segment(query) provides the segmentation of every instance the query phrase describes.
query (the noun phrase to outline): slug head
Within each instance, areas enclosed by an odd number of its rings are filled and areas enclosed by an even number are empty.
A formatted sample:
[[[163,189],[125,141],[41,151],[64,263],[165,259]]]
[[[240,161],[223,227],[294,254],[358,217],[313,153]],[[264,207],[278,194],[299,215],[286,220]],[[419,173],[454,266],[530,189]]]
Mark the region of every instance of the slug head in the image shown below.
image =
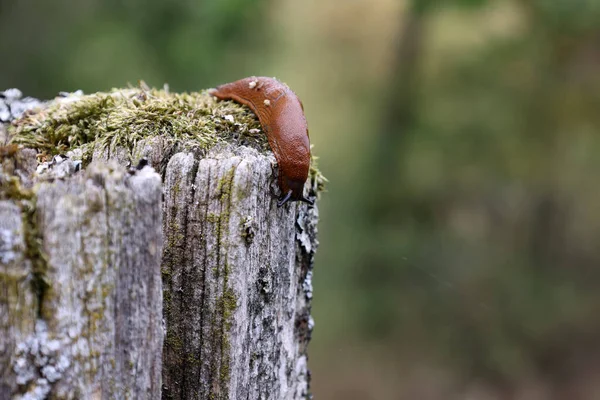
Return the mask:
[[[290,201],[301,201],[309,204],[310,205],[314,205],[314,201],[309,199],[305,198],[303,194],[303,190],[305,181],[287,178],[288,177],[283,176],[280,182],[280,187],[282,188],[282,192],[279,198],[277,204],[279,208]]]

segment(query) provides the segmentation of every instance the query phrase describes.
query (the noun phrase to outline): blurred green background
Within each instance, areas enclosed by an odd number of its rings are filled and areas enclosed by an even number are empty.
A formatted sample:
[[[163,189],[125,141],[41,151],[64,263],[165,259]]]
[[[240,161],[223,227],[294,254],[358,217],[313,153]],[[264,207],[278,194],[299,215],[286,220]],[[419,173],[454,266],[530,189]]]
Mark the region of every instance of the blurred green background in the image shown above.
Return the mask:
[[[0,3],[0,88],[18,87],[27,95],[50,99],[60,91],[99,91],[143,80],[156,87],[168,82],[173,91],[195,91],[251,75],[275,76],[288,83],[304,102],[315,152],[330,183],[320,202],[320,244],[314,277],[315,293],[313,312],[316,324],[309,355],[315,399],[448,399],[491,400],[600,399],[600,0],[177,0],[173,1],[145,0],[24,0]]]

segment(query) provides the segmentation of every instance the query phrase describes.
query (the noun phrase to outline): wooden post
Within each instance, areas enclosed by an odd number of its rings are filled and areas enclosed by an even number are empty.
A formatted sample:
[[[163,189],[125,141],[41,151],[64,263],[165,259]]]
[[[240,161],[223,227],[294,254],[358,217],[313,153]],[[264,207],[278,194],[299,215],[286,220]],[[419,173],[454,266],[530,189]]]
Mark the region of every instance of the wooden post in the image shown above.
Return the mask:
[[[35,177],[31,170],[37,166],[23,157],[4,156],[12,171],[0,170],[0,181],[16,183],[16,190],[0,190],[0,391],[12,395],[38,394],[38,398],[309,399],[309,372],[307,366],[307,348],[313,324],[310,316],[311,278],[316,242],[317,209],[296,202],[278,209],[268,187],[273,183],[275,161],[263,139],[257,140],[243,133],[257,130],[256,122],[245,109],[227,102],[217,105],[209,96],[201,94],[191,100],[177,96],[175,103],[201,101],[194,123],[216,123],[213,134],[223,136],[223,124],[238,131],[203,147],[193,135],[174,138],[158,131],[157,134],[145,134],[129,146],[113,139],[108,147],[101,133],[79,148],[71,147],[69,157]],[[10,132],[13,142],[45,149],[46,142],[31,136],[32,126],[43,126],[46,121],[53,133],[63,129],[56,121],[75,126],[93,125],[91,112],[82,112],[81,105],[93,100],[86,97],[70,100]],[[148,104],[154,97],[164,103],[170,99],[168,94],[141,90],[121,91],[117,102],[102,107],[117,107],[109,111],[104,108],[96,113],[103,118],[127,107],[127,114],[146,106],[156,115],[156,104]],[[160,174],[145,166],[141,171],[127,173],[123,165],[145,158]],[[185,124],[185,118],[171,109],[168,125]],[[319,184],[318,174],[312,174],[308,191],[316,193]],[[56,113],[72,112],[85,120],[59,119]],[[79,157],[87,165],[83,172],[75,172]],[[136,131],[135,114],[126,129]],[[35,135],[44,135],[43,127],[34,131]],[[148,114],[140,115],[140,121],[147,121]]]
[[[76,399],[83,398],[160,398],[161,350],[163,340],[160,260],[162,245],[161,216],[161,178],[150,167],[131,175],[115,163],[108,164],[94,163],[84,172],[68,178],[39,183],[34,189],[12,187],[21,193],[5,193],[0,205],[0,351],[1,398],[43,399],[48,397]],[[2,170],[0,180],[5,189],[16,176]]]

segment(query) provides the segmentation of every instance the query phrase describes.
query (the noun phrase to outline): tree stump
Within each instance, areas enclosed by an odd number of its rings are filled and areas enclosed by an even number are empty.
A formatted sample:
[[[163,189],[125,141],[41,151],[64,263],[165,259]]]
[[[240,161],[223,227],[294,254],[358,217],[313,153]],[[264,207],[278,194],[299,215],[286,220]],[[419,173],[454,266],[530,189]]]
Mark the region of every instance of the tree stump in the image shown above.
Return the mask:
[[[186,95],[139,88],[85,96],[75,94],[46,103],[41,109],[13,121],[6,134],[11,145],[4,146],[0,183],[0,392],[9,397],[38,398],[291,399],[309,398],[307,347],[313,324],[310,313],[312,267],[316,245],[317,208],[294,202],[279,209],[269,191],[276,175],[275,160],[252,112],[231,102],[217,102],[205,93]],[[324,178],[313,168],[306,189],[313,198],[320,189]],[[150,166],[128,171],[124,166],[137,164],[146,159]]]

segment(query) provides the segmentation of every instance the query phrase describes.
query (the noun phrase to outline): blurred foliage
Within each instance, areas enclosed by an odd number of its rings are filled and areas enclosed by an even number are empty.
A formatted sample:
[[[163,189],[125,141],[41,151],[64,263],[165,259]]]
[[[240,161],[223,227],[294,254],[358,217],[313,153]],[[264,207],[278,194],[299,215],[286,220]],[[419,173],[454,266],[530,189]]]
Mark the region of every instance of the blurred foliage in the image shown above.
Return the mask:
[[[261,25],[254,22],[264,13],[265,1],[228,0],[214,1],[179,0],[166,2],[133,0],[125,1],[109,0],[105,1],[87,0],[77,2],[58,0],[50,3],[39,0],[27,0],[22,2],[12,2],[0,5],[0,36],[4,38],[0,43],[0,53],[6,56],[0,77],[0,87],[19,85],[22,90],[33,95],[47,97],[55,95],[57,90],[71,90],[82,89],[87,92],[107,89],[106,85],[121,86],[128,82],[135,85],[140,78],[158,87],[168,82],[174,90],[198,90],[236,77],[232,74],[248,68],[248,75],[259,64],[261,47],[256,45],[262,38]],[[237,63],[247,64],[242,69]]]
[[[30,95],[49,97],[61,90],[102,90],[143,79],[158,87],[167,81],[175,91],[191,91],[250,75],[275,75],[289,83],[303,100],[316,153],[330,183],[320,203],[320,246],[314,278],[316,328],[310,354],[315,397],[338,399],[430,398],[599,399],[600,356],[600,207],[600,111],[600,2],[596,0],[367,0],[157,1],[27,1],[0,3],[0,80],[0,87],[17,86]]]
[[[417,1],[406,17],[409,24],[422,26],[401,44],[420,47],[419,51],[405,52],[397,67],[402,80],[395,83],[379,138],[381,142],[372,155],[374,168],[367,190],[377,195],[365,202],[372,226],[367,239],[368,247],[354,280],[357,289],[366,293],[356,298],[363,311],[361,327],[366,338],[381,340],[411,337],[411,343],[398,343],[399,348],[436,345],[434,354],[447,356],[470,379],[484,379],[501,387],[513,384],[529,374],[551,382],[571,374],[569,362],[592,363],[600,349],[600,325],[596,320],[600,305],[600,252],[582,244],[599,240],[600,212],[593,205],[599,193],[594,181],[600,169],[599,104],[600,74],[600,2],[554,2],[522,0],[514,4],[525,19],[522,33],[487,41],[484,46],[443,64],[435,74],[426,74],[421,68],[424,42],[413,34],[422,35],[433,11]]]

